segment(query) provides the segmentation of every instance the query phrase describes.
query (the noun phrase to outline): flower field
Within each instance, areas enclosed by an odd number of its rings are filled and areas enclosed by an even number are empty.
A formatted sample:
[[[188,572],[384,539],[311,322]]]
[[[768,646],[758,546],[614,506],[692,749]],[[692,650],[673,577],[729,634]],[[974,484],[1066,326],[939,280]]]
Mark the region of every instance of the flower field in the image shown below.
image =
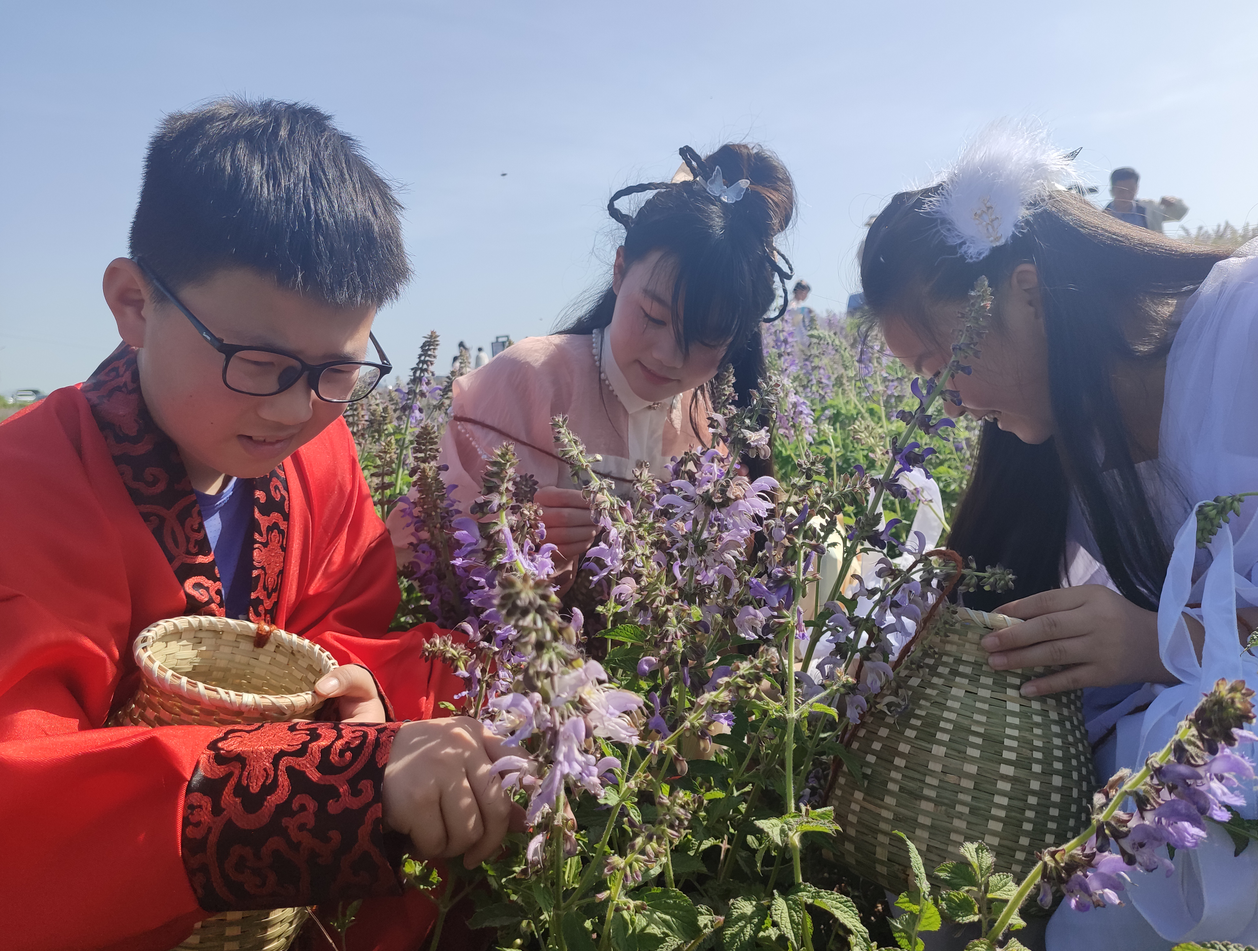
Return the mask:
[[[658,482],[642,471],[628,500],[598,475],[563,418],[552,421],[559,451],[580,482],[601,530],[571,591],[561,590],[530,474],[520,471],[509,444],[494,455],[472,512],[455,511],[435,458],[449,411],[449,383],[433,379],[436,335],[429,336],[408,382],[352,407],[348,419],[381,512],[414,487],[401,504],[417,535],[398,626],[431,619],[452,632],[428,647],[457,670],[466,687],[454,708],[488,722],[518,752],[499,761],[503,781],[527,810],[528,833],[511,837],[503,856],[473,872],[454,871],[440,898],[443,909],[474,893],[474,926],[498,929],[497,947],[563,949],[923,949],[922,934],[956,922],[978,928],[977,948],[1017,948],[1022,909],[1065,900],[1081,911],[1116,903],[1129,875],[1155,872],[1165,860],[1156,847],[1192,848],[1210,820],[1223,820],[1249,764],[1227,750],[1252,715],[1248,689],[1222,683],[1170,745],[1139,774],[1116,777],[1096,798],[1090,827],[1042,853],[1032,872],[1016,882],[982,841],[967,843],[947,865],[928,871],[907,838],[905,875],[878,885],[841,866],[831,793],[837,771],[862,772],[847,744],[856,723],[902,713],[907,695],[901,661],[949,610],[948,592],[1007,582],[997,565],[976,570],[911,528],[922,507],[932,508],[934,535],[943,529],[963,487],[978,430],[941,414],[953,372],[963,372],[984,332],[990,294],[977,286],[952,361],[934,381],[913,380],[851,321],[825,314],[805,326],[772,325],[765,337],[771,376],[753,406],[734,407],[728,377],[716,378],[712,449],[685,454]],[[777,476],[750,479],[738,459],[772,454]],[[432,888],[431,871],[411,862],[416,881]],[[1133,794],[1136,812],[1119,811]]]

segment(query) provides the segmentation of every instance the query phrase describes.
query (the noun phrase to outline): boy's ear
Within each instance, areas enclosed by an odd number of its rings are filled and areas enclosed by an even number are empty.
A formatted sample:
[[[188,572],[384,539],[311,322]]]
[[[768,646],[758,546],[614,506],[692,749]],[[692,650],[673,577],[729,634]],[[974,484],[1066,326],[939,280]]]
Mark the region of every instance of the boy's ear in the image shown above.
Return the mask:
[[[613,273],[613,280],[612,289],[614,294],[619,295],[623,281],[625,272],[625,263],[624,246],[619,246],[616,252]]]
[[[114,316],[120,336],[127,343],[136,348],[143,348],[148,316],[146,312],[149,304],[149,286],[138,266],[132,260],[125,258],[116,258],[108,265],[104,274],[102,288],[106,302]]]

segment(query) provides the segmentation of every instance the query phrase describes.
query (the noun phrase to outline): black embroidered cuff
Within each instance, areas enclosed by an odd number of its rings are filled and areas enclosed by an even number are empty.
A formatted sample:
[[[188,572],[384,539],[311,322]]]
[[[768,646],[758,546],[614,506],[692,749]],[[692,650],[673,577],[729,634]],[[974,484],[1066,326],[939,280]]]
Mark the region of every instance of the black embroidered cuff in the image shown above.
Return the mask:
[[[226,730],[209,744],[187,786],[182,823],[182,859],[199,906],[210,912],[308,905],[401,893],[394,865],[386,851],[381,790],[384,770],[398,725],[304,722],[250,725]]]

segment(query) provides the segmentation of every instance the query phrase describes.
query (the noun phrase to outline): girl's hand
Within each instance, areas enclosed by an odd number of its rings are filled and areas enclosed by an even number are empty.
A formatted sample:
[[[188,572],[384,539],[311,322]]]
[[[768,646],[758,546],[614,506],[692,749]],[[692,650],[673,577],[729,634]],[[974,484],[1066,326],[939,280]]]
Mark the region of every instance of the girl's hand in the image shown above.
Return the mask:
[[[1142,682],[1172,683],[1176,682],[1160,661],[1156,613],[1139,608],[1109,588],[1099,585],[1085,585],[1048,591],[1005,604],[996,611],[1024,622],[985,635],[980,644],[989,652],[989,665],[997,671],[1045,666],[1066,668],[1047,676],[1028,681],[1021,687],[1022,696],[1036,696],[1083,688]]]
[[[566,561],[572,561],[581,557],[591,545],[598,530],[588,503],[580,490],[545,486],[537,490],[534,500],[543,510],[543,520],[546,527],[546,541],[557,546],[559,555]]]
[[[388,720],[383,703],[379,697],[374,680],[369,672],[361,665],[344,665],[321,678],[314,687],[315,696],[322,700],[338,698],[338,720],[344,722],[384,723]]]
[[[497,852],[507,831],[524,831],[524,810],[510,799],[501,787],[501,777],[491,769],[495,761],[505,755],[520,755],[519,748],[503,748],[501,740],[475,720],[465,717],[403,723],[396,734],[385,770],[382,793],[384,821],[390,829],[409,835],[420,859],[448,858],[463,855],[465,868],[472,869]]]

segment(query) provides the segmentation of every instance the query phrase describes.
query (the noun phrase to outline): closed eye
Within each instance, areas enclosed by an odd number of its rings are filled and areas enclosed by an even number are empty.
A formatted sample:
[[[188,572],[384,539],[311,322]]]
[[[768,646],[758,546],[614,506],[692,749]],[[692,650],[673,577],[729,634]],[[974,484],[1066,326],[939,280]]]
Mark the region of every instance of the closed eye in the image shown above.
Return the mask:
[[[660,320],[655,318],[647,311],[643,310],[643,316],[646,322],[652,326],[657,327],[663,327],[667,325],[667,321]]]

